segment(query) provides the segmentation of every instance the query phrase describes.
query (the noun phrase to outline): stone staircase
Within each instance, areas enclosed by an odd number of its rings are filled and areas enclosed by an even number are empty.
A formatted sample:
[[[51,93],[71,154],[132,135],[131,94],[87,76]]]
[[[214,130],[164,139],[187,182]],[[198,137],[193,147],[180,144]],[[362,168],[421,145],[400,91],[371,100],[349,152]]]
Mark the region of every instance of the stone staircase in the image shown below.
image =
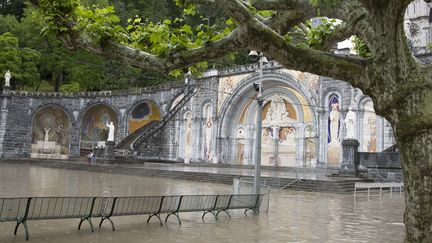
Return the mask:
[[[84,166],[78,163],[69,163],[62,161],[34,161],[16,160],[12,163],[28,163],[45,167],[64,169],[89,171],[93,172],[119,174],[140,176],[147,177],[157,177],[178,180],[186,180],[210,183],[216,183],[232,185],[233,179],[241,177],[243,180],[253,181],[253,176],[244,176],[239,170],[239,174],[215,173],[180,171],[165,169],[146,168],[140,166],[136,167],[131,164],[94,164],[90,166]],[[325,180],[305,179],[297,180],[293,178],[267,177],[261,177],[271,189],[278,189],[293,190],[315,192],[326,192],[346,194],[350,194],[354,192],[354,186],[355,182],[367,182],[368,180],[356,178],[326,178]]]
[[[152,121],[144,126],[138,129],[134,132],[130,134],[117,144],[115,148],[115,152],[116,156],[129,156],[133,154],[131,152],[136,150],[142,143],[148,139],[154,134],[165,126],[165,125],[197,92],[197,88],[193,86],[189,86],[189,90],[186,94],[161,120],[157,121]]]

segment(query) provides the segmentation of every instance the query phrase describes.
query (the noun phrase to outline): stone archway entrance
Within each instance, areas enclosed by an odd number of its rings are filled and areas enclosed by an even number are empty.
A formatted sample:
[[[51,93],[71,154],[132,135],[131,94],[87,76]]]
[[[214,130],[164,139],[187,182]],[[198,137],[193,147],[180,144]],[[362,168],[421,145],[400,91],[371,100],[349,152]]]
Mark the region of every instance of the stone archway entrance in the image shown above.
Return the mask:
[[[32,124],[32,135],[31,156],[32,158],[55,159],[68,159],[70,142],[70,131],[71,127],[68,114],[61,108],[55,105],[51,105],[42,108],[35,113]]]
[[[112,108],[107,105],[103,104],[98,104],[89,108],[84,114],[82,120],[81,132],[80,141],[80,149],[91,150],[97,147],[104,147],[106,141],[108,137],[108,127],[105,125],[108,123],[113,122],[115,129],[115,133],[114,138],[117,138],[118,122],[117,116],[115,112]]]

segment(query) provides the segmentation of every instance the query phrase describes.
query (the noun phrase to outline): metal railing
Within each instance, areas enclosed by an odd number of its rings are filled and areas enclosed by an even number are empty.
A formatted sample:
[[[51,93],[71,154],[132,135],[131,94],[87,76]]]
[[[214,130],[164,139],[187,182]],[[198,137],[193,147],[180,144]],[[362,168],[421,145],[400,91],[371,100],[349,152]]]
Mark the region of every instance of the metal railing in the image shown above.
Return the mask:
[[[102,223],[107,219],[110,223],[114,232],[115,230],[114,222],[110,219],[114,216],[139,215],[148,214],[147,224],[152,217],[157,217],[161,226],[163,225],[161,217],[161,214],[166,214],[165,223],[171,215],[176,217],[181,226],[179,212],[192,212],[203,211],[202,220],[207,213],[212,213],[217,221],[219,213],[224,212],[230,217],[228,210],[237,209],[245,209],[245,215],[248,210],[258,212],[262,199],[263,195],[249,194],[240,194],[238,195],[187,195],[153,196],[115,197],[35,197],[13,198],[0,198],[0,222],[12,221],[16,221],[16,225],[14,231],[15,236],[19,227],[22,224],[25,230],[26,241],[29,239],[29,232],[27,224],[27,220],[37,220],[79,218],[78,231],[84,221],[88,222],[92,232],[94,231],[92,218],[101,218],[99,227],[102,227]]]
[[[197,90],[194,86],[189,86],[188,93],[160,120],[151,121],[151,122],[139,128],[135,131],[127,136],[121,141],[118,144],[115,148],[118,149],[127,149],[133,151],[141,144],[151,136],[159,130],[164,127],[167,122],[190,100],[192,96],[196,94]]]
[[[384,189],[390,190],[390,194],[392,194],[394,189],[398,189],[400,195],[402,193],[404,186],[405,185],[401,182],[395,182],[375,183],[371,183],[357,182],[355,183],[354,192],[354,197],[356,197],[357,193],[364,192],[367,190],[367,195],[369,198],[371,189],[379,190],[379,195],[381,198],[383,190]]]
[[[194,86],[190,86],[187,94],[181,99],[179,103],[174,106],[164,117],[153,126],[148,129],[147,129],[134,140],[131,142],[130,146],[131,150],[135,150],[140,145],[151,136],[165,126],[166,122],[168,122],[186,103],[196,94],[198,90]]]

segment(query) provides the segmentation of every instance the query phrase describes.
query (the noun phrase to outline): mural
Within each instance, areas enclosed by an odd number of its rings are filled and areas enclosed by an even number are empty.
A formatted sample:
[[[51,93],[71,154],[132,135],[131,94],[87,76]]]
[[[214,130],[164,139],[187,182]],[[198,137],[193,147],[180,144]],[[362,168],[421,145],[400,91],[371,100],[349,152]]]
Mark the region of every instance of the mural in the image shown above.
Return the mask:
[[[35,115],[33,120],[32,133],[32,149],[32,153],[38,153],[40,152],[54,154],[58,154],[69,155],[70,128],[71,130],[69,119],[67,114],[64,110],[59,107],[55,106],[48,106],[39,110]],[[45,151],[39,151],[40,149]]]
[[[192,116],[191,112],[187,112],[185,116],[184,139],[184,158],[191,158],[192,152]]]
[[[339,165],[340,161],[341,141],[340,136],[341,136],[340,132],[341,128],[340,123],[339,98],[337,95],[331,95],[329,101],[329,107],[328,130],[328,164],[334,166]]]
[[[364,104],[364,113],[362,121],[363,123],[363,129],[362,134],[363,138],[362,149],[363,152],[377,152],[377,144],[376,127],[376,123],[377,117],[374,111],[373,104],[370,100]]]
[[[221,111],[222,105],[224,101],[227,97],[231,95],[232,91],[239,81],[246,77],[248,75],[235,75],[237,76],[232,76],[221,78],[219,79],[218,96],[218,104],[217,108],[219,113]]]
[[[213,157],[212,150],[212,142],[213,128],[212,113],[213,109],[211,105],[207,105],[204,107],[204,111],[203,113],[205,118],[204,123],[205,121],[204,128],[204,132],[203,132],[205,140],[204,147],[204,157],[207,161],[211,161]]]
[[[297,122],[297,113],[293,105],[284,97],[278,94],[276,94],[271,97],[269,102],[264,105],[262,114],[263,124],[262,162],[266,165],[291,166],[295,165],[296,152],[295,129],[291,127],[293,123]],[[276,151],[278,152],[278,158],[273,158]]]
[[[274,165],[273,160],[274,141],[273,138],[273,129],[271,128],[265,128],[263,127],[262,131],[262,135],[261,154],[261,161],[262,165]]]
[[[86,111],[83,117],[81,133],[81,140],[90,141],[105,141],[108,137],[108,129],[106,124],[112,121],[116,129],[118,127],[118,123],[117,118],[115,112],[111,108],[103,104],[99,104],[92,107]]]
[[[277,94],[271,97],[269,102],[268,102],[263,106],[263,110],[262,114],[263,124],[269,125],[270,124],[276,124],[280,125],[283,123],[294,122],[297,118],[297,114],[295,109],[293,105],[281,96]]]
[[[296,160],[296,144],[295,137],[296,131],[294,127],[284,127],[280,129],[279,134],[279,153],[280,161],[279,165],[282,166],[289,166],[293,167],[297,164],[295,164]]]
[[[160,120],[160,111],[155,103],[151,102],[143,102],[138,105],[134,108],[129,116],[128,127],[128,134],[132,133],[141,127],[144,126],[152,121],[156,120]]]

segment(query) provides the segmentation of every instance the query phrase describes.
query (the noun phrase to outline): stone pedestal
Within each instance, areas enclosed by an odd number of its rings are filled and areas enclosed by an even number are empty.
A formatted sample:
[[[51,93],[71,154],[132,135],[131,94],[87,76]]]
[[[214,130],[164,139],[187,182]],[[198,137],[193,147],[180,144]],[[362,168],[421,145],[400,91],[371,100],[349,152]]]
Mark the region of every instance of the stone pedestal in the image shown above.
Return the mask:
[[[11,90],[10,86],[3,86],[3,93],[7,94],[10,93]]]
[[[104,160],[107,162],[112,161],[110,160],[115,160],[114,155],[114,150],[115,142],[111,141],[107,141],[105,144]]]
[[[358,151],[359,143],[357,139],[344,139],[342,142],[343,154],[343,158],[342,162],[341,171],[342,173],[346,173],[358,175],[358,164],[359,162],[357,153]]]

